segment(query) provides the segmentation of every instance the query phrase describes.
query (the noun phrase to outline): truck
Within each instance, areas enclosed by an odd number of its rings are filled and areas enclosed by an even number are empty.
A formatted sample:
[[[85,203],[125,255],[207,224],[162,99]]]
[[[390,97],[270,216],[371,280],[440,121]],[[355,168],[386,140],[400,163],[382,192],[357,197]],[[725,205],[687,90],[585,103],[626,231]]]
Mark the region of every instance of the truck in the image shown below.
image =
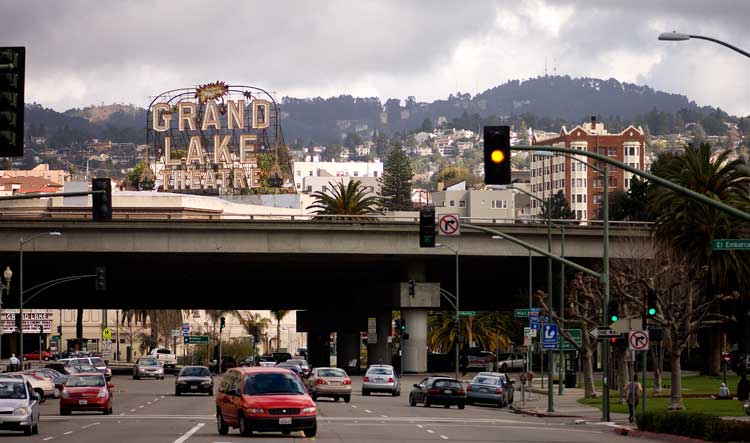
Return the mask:
[[[156,358],[164,366],[165,372],[169,369],[174,370],[176,369],[177,362],[177,358],[175,354],[170,350],[166,348],[153,348],[149,354],[149,356]]]

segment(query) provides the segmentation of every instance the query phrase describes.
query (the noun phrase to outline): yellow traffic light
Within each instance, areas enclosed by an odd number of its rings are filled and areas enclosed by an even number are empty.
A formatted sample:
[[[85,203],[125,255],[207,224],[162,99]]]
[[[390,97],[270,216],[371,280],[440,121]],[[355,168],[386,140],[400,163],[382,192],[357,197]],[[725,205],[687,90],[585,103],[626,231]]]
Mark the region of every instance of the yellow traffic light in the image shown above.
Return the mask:
[[[505,159],[505,155],[502,150],[497,149],[497,150],[492,151],[491,156],[492,163],[493,162],[497,164],[502,163]]]

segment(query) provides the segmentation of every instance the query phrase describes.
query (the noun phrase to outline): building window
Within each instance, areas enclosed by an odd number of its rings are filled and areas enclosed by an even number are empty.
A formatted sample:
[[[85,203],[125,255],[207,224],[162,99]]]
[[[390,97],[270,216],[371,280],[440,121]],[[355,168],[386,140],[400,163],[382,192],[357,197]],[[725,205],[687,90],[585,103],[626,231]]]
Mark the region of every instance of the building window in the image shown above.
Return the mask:
[[[297,170],[297,174],[295,175],[300,176],[301,176],[301,172],[303,171]]]
[[[577,179],[576,180],[576,187],[578,187],[579,188],[584,186],[583,183],[583,179],[579,178]]]
[[[577,210],[576,213],[576,219],[581,220],[582,214],[582,210]]]
[[[455,205],[455,201],[454,200],[450,200],[449,202],[449,206],[452,207],[456,206]]]
[[[617,178],[615,177],[609,177],[609,186],[612,187],[617,187]]]
[[[601,194],[598,194],[594,195],[594,203],[598,205],[601,205],[603,201],[603,195]]]
[[[323,185],[325,186],[322,186],[322,192],[325,193],[327,192],[327,186]]]
[[[459,203],[459,207],[461,208],[465,208],[466,206],[466,202],[464,200],[460,200]]]
[[[617,155],[617,148],[615,147],[609,147],[608,150],[608,155],[611,157],[613,157]]]
[[[309,171],[309,176],[313,176],[313,171]]]
[[[353,176],[357,177],[359,173],[360,172],[355,170],[353,173]]]
[[[312,192],[312,187],[313,186],[309,185],[307,187],[307,192]]]
[[[576,197],[576,202],[579,203],[583,203],[583,195],[581,194],[577,194]]]
[[[624,184],[626,188],[630,187],[630,179],[626,178],[624,180]]]
[[[587,195],[585,194],[583,194],[583,202],[586,203],[587,203]]]
[[[374,177],[378,177],[378,171],[374,171],[374,173],[373,171]]]
[[[296,184],[297,189],[301,189],[301,184],[299,183]]]
[[[505,200],[492,200],[492,208],[497,209],[507,209],[507,201]]]
[[[583,210],[583,218],[581,219],[585,219],[583,220],[587,219],[587,211],[585,210]]]

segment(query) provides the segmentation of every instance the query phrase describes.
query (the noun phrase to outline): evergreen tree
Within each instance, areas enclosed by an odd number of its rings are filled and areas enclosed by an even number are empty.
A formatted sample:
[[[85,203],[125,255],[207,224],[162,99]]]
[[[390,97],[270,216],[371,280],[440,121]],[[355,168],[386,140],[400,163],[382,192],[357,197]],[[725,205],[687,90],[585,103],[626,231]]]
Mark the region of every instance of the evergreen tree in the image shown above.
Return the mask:
[[[561,189],[559,192],[551,197],[551,209],[552,219],[575,219],[575,213],[571,209],[563,191]],[[548,218],[547,211],[547,203],[546,199],[544,205],[542,206],[541,217],[546,220]]]
[[[409,159],[401,147],[394,147],[390,152],[384,166],[384,171],[383,176],[379,179],[384,209],[391,211],[406,210],[412,210],[413,206],[411,201],[412,183],[414,173]]]

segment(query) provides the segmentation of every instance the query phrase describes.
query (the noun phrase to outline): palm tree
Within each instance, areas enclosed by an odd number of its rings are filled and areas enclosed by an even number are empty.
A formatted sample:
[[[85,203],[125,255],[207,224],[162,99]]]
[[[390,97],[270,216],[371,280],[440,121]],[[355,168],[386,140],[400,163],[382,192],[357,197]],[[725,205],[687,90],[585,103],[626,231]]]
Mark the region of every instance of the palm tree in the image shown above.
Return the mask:
[[[324,215],[365,215],[377,213],[377,208],[379,204],[379,199],[374,196],[366,196],[368,192],[359,180],[352,180],[346,185],[342,182],[335,183],[331,182],[328,183],[331,188],[330,193],[317,191],[311,195],[316,199],[312,204],[305,209],[313,209],[315,214]]]
[[[258,328],[259,336],[264,336],[267,330],[271,325],[271,320],[263,317],[258,313],[248,313],[245,315],[238,314],[241,324],[245,331],[249,335],[255,335],[255,329]],[[267,350],[267,344],[263,347]]]
[[[270,312],[272,317],[277,321],[276,347],[276,352],[279,352],[280,348],[280,334],[281,330],[280,327],[280,323],[285,316],[291,311],[289,310],[271,310]]]
[[[185,314],[189,316],[190,310],[157,310],[140,309],[136,310],[122,310],[121,324],[126,324],[139,323],[144,326],[148,324],[150,328],[149,340],[148,341],[150,347],[156,347],[160,341],[160,337],[163,337],[165,344],[170,336],[170,331],[178,327],[183,322]]]
[[[507,319],[498,313],[488,312],[482,312],[470,320],[465,318],[461,319],[461,335],[467,339],[469,343],[474,342],[483,349],[496,349],[500,347],[506,348],[510,342],[506,332],[509,326]],[[446,353],[454,348],[456,341],[455,312],[442,311],[428,318],[428,348],[435,350],[441,350]]]
[[[747,288],[750,284],[750,253],[743,251],[729,251],[713,252],[712,240],[724,238],[746,238],[750,233],[750,224],[740,222],[724,212],[662,187],[649,186],[649,208],[655,214],[657,240],[682,254],[695,270],[708,269],[704,294],[709,297],[722,292]],[[687,145],[683,154],[661,156],[654,165],[652,169],[655,174],[701,194],[746,211],[750,211],[750,171],[745,160],[732,160],[728,158],[730,151],[721,152],[713,158],[710,144],[703,143],[698,147]],[[709,346],[716,355],[709,358],[709,373],[718,372],[720,346]],[[748,346],[746,334],[740,332],[740,346],[746,350]],[[718,331],[711,330],[716,337]]]

